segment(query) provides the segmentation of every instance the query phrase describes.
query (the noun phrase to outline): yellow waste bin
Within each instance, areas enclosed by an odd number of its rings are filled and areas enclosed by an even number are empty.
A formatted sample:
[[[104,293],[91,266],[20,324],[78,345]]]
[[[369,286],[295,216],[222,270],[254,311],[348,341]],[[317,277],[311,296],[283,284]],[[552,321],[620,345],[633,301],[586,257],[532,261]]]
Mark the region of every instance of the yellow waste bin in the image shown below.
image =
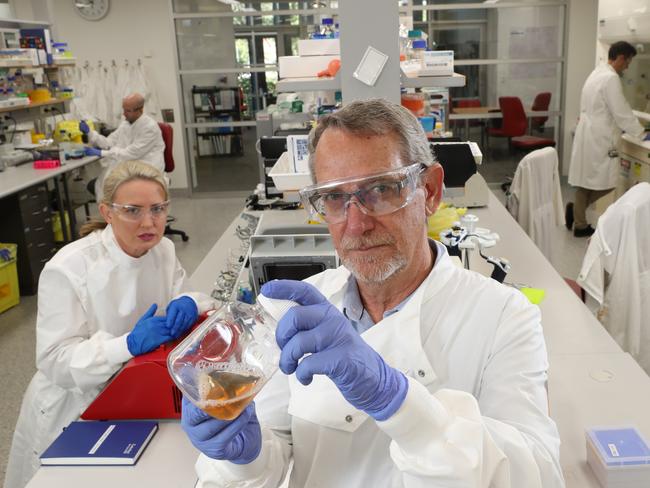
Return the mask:
[[[17,244],[6,244],[0,243],[0,313],[18,304],[20,300],[16,260],[17,252]]]

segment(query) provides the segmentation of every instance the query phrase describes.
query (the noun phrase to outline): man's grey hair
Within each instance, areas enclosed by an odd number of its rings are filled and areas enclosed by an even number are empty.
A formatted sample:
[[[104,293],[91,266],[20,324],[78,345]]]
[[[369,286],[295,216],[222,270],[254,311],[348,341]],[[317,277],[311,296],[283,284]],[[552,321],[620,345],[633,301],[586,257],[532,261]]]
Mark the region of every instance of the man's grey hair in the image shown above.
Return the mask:
[[[430,166],[437,162],[432,153],[425,133],[418,119],[408,110],[401,106],[382,99],[370,99],[362,101],[355,101],[345,106],[341,109],[320,119],[316,127],[311,130],[309,137],[309,166],[312,179],[315,183],[314,155],[319,141],[324,131],[330,128],[341,130],[358,136],[375,136],[392,135],[396,137],[400,145],[401,157],[404,165],[420,163]]]

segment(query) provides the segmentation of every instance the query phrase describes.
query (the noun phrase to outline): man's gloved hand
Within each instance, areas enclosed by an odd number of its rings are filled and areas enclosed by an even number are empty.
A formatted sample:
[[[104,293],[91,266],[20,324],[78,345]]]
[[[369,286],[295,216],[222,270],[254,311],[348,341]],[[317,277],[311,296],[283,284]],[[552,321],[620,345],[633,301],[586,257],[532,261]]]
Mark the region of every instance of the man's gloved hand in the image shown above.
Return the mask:
[[[127,337],[127,346],[129,351],[134,357],[151,351],[174,338],[170,333],[166,323],[166,317],[155,317],[154,315],[157,309],[157,304],[153,304],[147,311],[138,321],[131,332]]]
[[[646,141],[650,140],[650,132],[647,132],[644,137],[643,140]]]
[[[289,280],[277,280],[266,283],[260,293],[270,298],[293,300],[304,306],[291,308],[279,322],[276,331],[276,339],[281,349],[280,368],[285,374],[295,373],[298,380],[305,385],[310,384],[314,374],[325,374],[332,380],[349,403],[378,420],[387,420],[400,408],[408,389],[408,381],[402,373],[386,364],[382,357],[363,340],[346,317],[315,288],[307,283]]]
[[[231,421],[224,421],[213,418],[195,406],[183,396],[181,426],[194,446],[207,456],[213,459],[230,461],[236,464],[248,464],[257,458],[261,450],[262,438],[260,426],[255,411],[254,402],[251,402],[237,418]]]
[[[93,147],[86,146],[85,148],[84,146],[84,152],[86,156],[93,156],[102,157],[102,153],[101,150]]]
[[[84,134],[89,134],[90,130],[90,129],[88,125],[85,120],[81,120],[79,123],[79,130]]]
[[[171,335],[176,338],[188,329],[191,325],[195,323],[198,317],[198,309],[193,299],[187,296],[183,296],[169,302],[166,311],[166,323]]]

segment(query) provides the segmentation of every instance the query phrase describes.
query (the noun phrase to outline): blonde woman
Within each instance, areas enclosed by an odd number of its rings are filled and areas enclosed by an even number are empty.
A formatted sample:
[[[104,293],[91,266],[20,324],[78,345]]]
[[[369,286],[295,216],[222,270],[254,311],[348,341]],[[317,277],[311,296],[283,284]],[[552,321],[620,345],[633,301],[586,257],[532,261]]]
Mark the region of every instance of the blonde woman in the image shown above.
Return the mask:
[[[38,299],[36,362],[38,370],[26,391],[14,435],[5,482],[5,488],[23,487],[39,466],[39,456],[65,427],[82,413],[110,378],[130,358],[150,351],[182,334],[196,319],[199,313],[211,308],[213,302],[207,295],[191,293],[186,274],[176,257],[173,242],[163,237],[169,203],[169,194],[163,175],[149,164],[137,161],[127,161],[117,165],[106,178],[99,209],[104,221],[87,224],[82,230],[83,238],[64,247],[47,263],[40,277]],[[165,316],[155,314],[163,310]]]

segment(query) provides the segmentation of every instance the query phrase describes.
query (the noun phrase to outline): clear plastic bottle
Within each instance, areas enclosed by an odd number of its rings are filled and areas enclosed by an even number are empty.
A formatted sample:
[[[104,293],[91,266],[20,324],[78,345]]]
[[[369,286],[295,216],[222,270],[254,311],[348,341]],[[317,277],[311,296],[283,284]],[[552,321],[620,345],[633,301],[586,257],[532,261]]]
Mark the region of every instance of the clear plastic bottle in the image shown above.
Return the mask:
[[[419,39],[413,41],[412,45],[411,54],[411,59],[420,62],[422,65],[427,44],[425,40]]]
[[[259,295],[256,306],[240,302],[228,302],[217,312],[210,316],[191,333],[168,355],[167,364],[170,375],[185,397],[209,415],[222,420],[232,420],[240,414],[277,370],[280,354],[275,338],[275,329],[279,320],[289,309],[298,304],[287,300],[275,300]]]

